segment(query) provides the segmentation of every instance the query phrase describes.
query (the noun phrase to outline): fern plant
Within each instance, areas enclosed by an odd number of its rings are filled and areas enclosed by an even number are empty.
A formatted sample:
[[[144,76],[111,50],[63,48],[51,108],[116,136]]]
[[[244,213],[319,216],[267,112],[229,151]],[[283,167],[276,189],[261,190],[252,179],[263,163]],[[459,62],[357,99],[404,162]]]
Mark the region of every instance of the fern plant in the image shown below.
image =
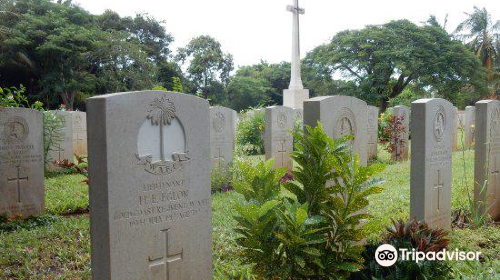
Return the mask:
[[[284,169],[272,170],[272,161],[262,162],[254,166],[247,163],[241,163],[242,176],[235,183],[235,190],[244,195],[245,203],[236,205],[239,238],[236,242],[243,248],[241,253],[246,262],[254,263],[254,273],[262,279],[342,279],[361,267],[363,246],[359,242],[365,238],[363,220],[371,218],[363,210],[368,204],[367,197],[382,190],[374,186],[378,181],[370,178],[384,167],[380,165],[373,165],[369,167],[360,166],[357,158],[353,157],[347,142],[349,137],[333,140],[324,133],[320,122],[317,128],[306,127],[306,133],[295,132],[294,136],[297,140],[292,157],[298,165],[290,174],[286,174]]]

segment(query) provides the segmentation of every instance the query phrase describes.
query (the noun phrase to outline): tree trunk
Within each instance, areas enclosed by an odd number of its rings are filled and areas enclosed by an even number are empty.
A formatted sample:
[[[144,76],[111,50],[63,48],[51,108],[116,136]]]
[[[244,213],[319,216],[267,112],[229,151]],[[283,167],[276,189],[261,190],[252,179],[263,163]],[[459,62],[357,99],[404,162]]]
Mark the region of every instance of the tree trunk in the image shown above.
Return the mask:
[[[385,97],[380,100],[380,113],[384,113],[386,110],[388,105],[389,99],[390,98]]]
[[[73,110],[74,101],[75,93],[73,92],[62,92],[60,95],[62,100],[66,107],[66,110]]]

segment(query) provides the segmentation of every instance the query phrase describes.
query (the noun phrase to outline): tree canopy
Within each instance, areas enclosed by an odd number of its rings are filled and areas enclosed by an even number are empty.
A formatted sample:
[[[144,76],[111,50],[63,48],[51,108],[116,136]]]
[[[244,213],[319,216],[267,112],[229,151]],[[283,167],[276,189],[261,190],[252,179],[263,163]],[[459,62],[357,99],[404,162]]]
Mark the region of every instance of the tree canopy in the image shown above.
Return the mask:
[[[159,22],[145,14],[139,14],[134,17],[121,17],[113,11],[107,11],[101,15],[93,15],[69,1],[60,1],[56,3],[46,0],[33,1],[29,0],[0,0],[0,31],[0,80],[3,85],[23,84],[27,86],[28,94],[31,99],[43,100],[48,106],[55,107],[62,102],[71,110],[75,102],[78,107],[84,107],[84,98],[93,95],[119,91],[140,90],[147,89],[172,79],[164,74],[180,77],[181,73],[167,64],[171,53],[170,46],[173,39]],[[170,67],[173,71],[164,71]]]
[[[462,44],[454,39],[441,27],[435,24],[426,24],[418,26],[407,20],[398,20],[382,25],[371,25],[359,30],[349,30],[341,32],[334,36],[330,43],[318,47],[308,54],[307,58],[314,67],[333,73],[338,71],[347,79],[354,82],[359,89],[357,95],[368,102],[380,105],[382,112],[386,109],[390,99],[397,97],[411,82],[422,88],[427,88],[445,98],[453,100],[457,92],[467,87],[473,87],[475,91],[484,91],[484,71],[476,57]]]

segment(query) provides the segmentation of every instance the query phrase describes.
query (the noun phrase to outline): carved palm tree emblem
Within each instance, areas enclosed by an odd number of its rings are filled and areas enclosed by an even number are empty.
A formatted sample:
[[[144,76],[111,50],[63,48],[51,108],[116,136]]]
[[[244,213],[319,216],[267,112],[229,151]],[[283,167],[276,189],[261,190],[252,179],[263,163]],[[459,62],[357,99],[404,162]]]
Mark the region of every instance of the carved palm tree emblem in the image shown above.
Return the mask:
[[[160,98],[156,98],[150,105],[148,112],[147,119],[150,119],[152,125],[158,125],[160,133],[160,161],[165,163],[164,146],[163,127],[171,124],[171,122],[175,117],[175,107],[173,103],[168,99],[162,97]]]

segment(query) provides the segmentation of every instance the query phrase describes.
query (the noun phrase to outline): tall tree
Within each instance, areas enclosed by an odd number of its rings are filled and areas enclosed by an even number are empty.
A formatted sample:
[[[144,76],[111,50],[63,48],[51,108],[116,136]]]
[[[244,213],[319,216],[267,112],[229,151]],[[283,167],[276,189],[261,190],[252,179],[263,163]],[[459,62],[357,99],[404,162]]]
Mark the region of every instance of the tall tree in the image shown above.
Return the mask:
[[[308,54],[308,60],[321,69],[327,69],[332,73],[339,73],[359,87],[359,94],[361,98],[371,103],[379,103],[382,112],[386,110],[389,100],[399,95],[411,82],[423,88],[429,88],[444,97],[452,99],[457,91],[467,86],[472,86],[478,90],[484,90],[484,71],[478,59],[458,41],[454,41],[448,33],[441,27],[431,24],[418,26],[407,20],[398,20],[382,25],[372,25],[359,30],[350,30],[341,32],[334,36],[330,43],[318,47]]]
[[[69,1],[31,0],[0,0],[0,86],[24,84],[27,88],[30,100],[44,100],[44,103],[53,108],[64,102],[70,110],[74,105],[80,108],[84,108],[84,97],[118,91],[140,90],[152,87],[162,80],[158,70],[170,57],[169,46],[173,39],[165,30],[159,22],[144,14],[140,14],[133,17],[121,17],[110,10],[101,15],[93,15]]]
[[[205,35],[197,37],[191,40],[186,47],[179,49],[176,58],[176,60],[187,66],[188,77],[194,85],[196,90],[202,93],[204,98],[207,99],[213,94],[217,92],[210,92],[210,88],[213,83],[222,83],[223,85],[227,85],[230,79],[230,74],[234,67],[232,54],[222,52],[221,44],[214,38]]]
[[[499,79],[500,74],[495,70],[495,60],[497,60],[499,50],[498,47],[498,43],[500,36],[500,19],[493,23],[491,16],[485,8],[481,9],[475,6],[473,13],[466,13],[467,17],[463,22],[459,24],[455,31],[456,36],[463,40],[474,52],[479,58],[484,66],[487,70],[487,81],[490,88],[490,97],[495,99],[495,88],[499,82],[500,78]]]

